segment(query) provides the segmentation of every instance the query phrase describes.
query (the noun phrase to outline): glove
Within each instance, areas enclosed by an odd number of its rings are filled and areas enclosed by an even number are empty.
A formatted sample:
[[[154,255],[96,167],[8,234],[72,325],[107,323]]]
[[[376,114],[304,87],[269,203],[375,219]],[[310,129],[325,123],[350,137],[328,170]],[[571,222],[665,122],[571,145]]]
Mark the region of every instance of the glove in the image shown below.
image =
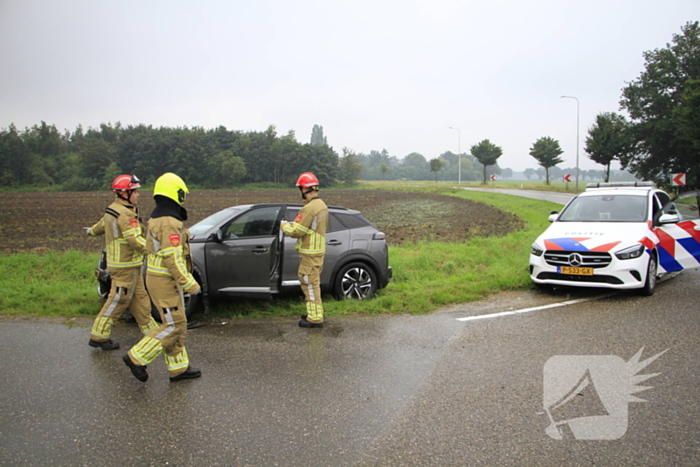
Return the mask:
[[[90,235],[90,232],[91,228],[89,227],[83,227],[83,229],[86,235]]]

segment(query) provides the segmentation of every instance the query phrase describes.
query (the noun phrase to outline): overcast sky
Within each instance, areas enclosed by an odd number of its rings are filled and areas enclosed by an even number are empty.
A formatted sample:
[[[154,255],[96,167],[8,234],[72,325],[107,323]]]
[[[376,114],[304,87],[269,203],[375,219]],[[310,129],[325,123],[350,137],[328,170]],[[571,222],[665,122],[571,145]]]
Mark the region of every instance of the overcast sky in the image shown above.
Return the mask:
[[[618,111],[622,88],[644,70],[643,52],[666,46],[686,22],[700,19],[700,0],[476,0],[218,0],[0,0],[0,129],[14,123],[20,130],[45,121],[62,131],[117,122],[127,125],[226,127],[231,130],[262,131],[273,124],[281,136],[293,129],[299,142],[309,143],[313,124],[322,125],[329,144],[340,154],[344,146],[361,153],[384,149],[400,159],[415,151],[431,160],[447,150],[468,152],[471,146],[486,138],[504,150],[498,165],[518,170],[538,166],[528,153],[535,140],[546,135],[558,140],[564,152],[562,168],[576,166],[577,101],[559,96],[576,96],[580,104],[579,156],[581,169],[603,168],[589,160],[583,149],[585,138],[598,112]]]

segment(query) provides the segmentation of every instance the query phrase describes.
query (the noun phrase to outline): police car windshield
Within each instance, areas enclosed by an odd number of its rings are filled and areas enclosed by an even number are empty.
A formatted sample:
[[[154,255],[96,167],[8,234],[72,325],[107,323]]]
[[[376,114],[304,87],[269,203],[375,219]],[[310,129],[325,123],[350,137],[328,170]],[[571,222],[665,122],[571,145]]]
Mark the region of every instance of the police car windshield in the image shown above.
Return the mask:
[[[242,211],[242,208],[234,207],[230,207],[216,213],[198,222],[189,228],[191,235],[203,235],[214,227],[219,225],[239,212]]]
[[[611,194],[597,194],[577,197],[568,205],[559,217],[557,221],[570,222],[643,222],[647,220],[647,195]]]

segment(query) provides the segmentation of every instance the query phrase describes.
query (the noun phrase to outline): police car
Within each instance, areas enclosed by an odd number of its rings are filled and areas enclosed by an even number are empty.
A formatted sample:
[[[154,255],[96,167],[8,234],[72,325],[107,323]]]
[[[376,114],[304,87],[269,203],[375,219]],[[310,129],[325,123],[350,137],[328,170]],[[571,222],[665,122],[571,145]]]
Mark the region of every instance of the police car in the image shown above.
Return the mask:
[[[532,281],[539,286],[551,285],[624,289],[637,289],[643,295],[653,295],[657,279],[669,273],[700,266],[700,221],[698,213],[699,192],[685,193],[672,200],[668,194],[654,187],[653,182],[630,182],[626,183],[600,183],[588,184],[586,190],[572,199],[560,213],[552,212],[549,219],[552,224],[531,246],[529,271]]]

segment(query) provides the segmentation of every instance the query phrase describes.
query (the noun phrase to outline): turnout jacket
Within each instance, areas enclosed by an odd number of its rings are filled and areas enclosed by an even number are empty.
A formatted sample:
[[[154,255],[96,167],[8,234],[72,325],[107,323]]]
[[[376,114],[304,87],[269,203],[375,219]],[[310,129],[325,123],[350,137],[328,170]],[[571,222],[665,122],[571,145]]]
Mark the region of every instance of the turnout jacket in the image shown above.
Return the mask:
[[[184,209],[177,207],[180,211],[172,211],[175,207],[166,206],[165,210],[162,206],[158,206],[154,211],[148,223],[147,248],[148,253],[147,266],[147,275],[171,276],[186,292],[197,293],[200,289],[199,285],[193,277],[189,244],[190,234],[183,224],[180,212],[187,213]]]
[[[324,201],[316,195],[308,199],[304,200],[304,205],[295,219],[294,223],[282,223],[282,231],[293,238],[298,238],[295,247],[300,254],[309,255],[324,255],[326,246],[326,234],[328,222],[328,209]]]
[[[138,217],[138,212],[136,207],[117,197],[114,202],[106,208],[103,218],[89,229],[88,234],[92,236],[105,235],[107,268],[112,269],[141,267],[144,257],[146,253],[146,241],[143,236],[142,227]]]

